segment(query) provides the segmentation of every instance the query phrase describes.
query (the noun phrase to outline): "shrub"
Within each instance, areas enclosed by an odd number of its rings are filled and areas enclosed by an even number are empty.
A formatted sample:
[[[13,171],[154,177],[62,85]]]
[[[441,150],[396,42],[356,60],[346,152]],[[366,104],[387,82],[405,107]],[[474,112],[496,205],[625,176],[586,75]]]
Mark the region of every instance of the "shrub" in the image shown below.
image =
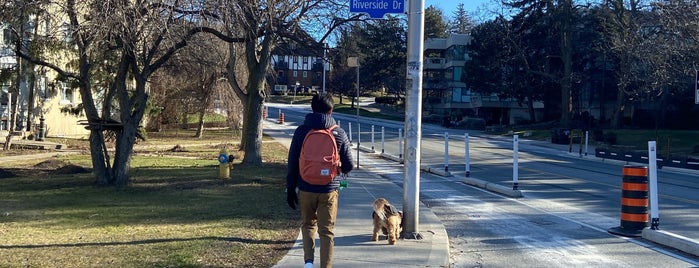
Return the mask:
[[[375,97],[375,102],[378,103],[388,104],[392,104],[394,105],[402,102],[403,101],[402,98],[393,96],[383,96],[381,97]]]
[[[485,130],[486,123],[484,119],[480,118],[464,118],[464,119],[456,123],[457,127],[462,128],[473,130]]]
[[[604,142],[605,142],[610,145],[616,145],[617,143],[617,137],[616,133],[610,132],[606,132],[608,133],[604,133]]]

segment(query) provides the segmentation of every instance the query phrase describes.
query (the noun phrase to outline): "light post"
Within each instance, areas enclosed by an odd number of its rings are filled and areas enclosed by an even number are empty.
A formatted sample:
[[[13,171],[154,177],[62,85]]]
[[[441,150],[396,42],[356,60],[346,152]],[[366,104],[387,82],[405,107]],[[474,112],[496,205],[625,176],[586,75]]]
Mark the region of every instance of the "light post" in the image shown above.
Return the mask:
[[[359,120],[359,65],[359,58],[357,57],[348,57],[348,67],[356,67],[357,70],[356,79],[356,121],[358,130],[360,129]],[[359,142],[357,144],[357,168],[359,168],[359,150],[360,146]],[[358,136],[362,134],[358,131]],[[361,140],[358,138],[358,141]]]
[[[359,67],[359,58],[357,57],[348,57],[348,67],[356,67],[356,91],[357,119],[359,116]]]
[[[322,92],[325,93],[326,93],[326,69],[327,59],[326,52],[328,48],[327,43],[324,43],[323,46],[324,46],[323,49],[323,73],[322,88]]]

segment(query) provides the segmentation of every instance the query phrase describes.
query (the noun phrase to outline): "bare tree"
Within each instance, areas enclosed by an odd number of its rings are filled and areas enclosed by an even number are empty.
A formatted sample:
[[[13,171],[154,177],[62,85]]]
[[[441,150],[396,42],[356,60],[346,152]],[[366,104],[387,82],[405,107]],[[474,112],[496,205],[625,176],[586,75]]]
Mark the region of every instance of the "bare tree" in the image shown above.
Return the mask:
[[[168,89],[162,89],[161,92],[171,97],[165,98],[160,98],[160,102],[155,105],[163,106],[175,99],[181,101],[194,104],[199,120],[195,137],[202,138],[204,130],[204,118],[216,96],[227,96],[216,93],[221,90],[226,90],[219,85],[226,79],[225,66],[228,52],[225,48],[225,43],[219,39],[209,35],[200,35],[193,39],[188,46],[178,52],[161,71],[161,75],[154,82],[154,87],[161,87],[166,84]],[[166,105],[172,109],[176,109],[175,105]],[[182,119],[186,120],[187,109]],[[229,102],[228,98],[221,101]]]
[[[25,54],[20,47],[14,51],[23,58],[40,65],[46,66],[78,85],[90,131],[90,150],[97,183],[101,185],[126,185],[129,181],[129,162],[142,119],[147,107],[146,83],[152,74],[158,69],[178,50],[185,46],[194,35],[203,31],[207,21],[203,18],[212,15],[202,11],[203,7],[177,1],[172,4],[156,1],[130,1],[126,0],[84,1],[79,4],[74,0],[44,3],[30,2],[36,10],[51,10],[45,24],[52,27],[44,38],[35,42],[36,48],[47,52],[37,56]],[[104,134],[108,130],[116,132],[113,161],[110,157]],[[105,76],[109,79],[103,88],[97,79],[99,72],[112,74]],[[64,53],[76,60],[67,62],[55,53]],[[93,96],[101,96],[97,101]]]
[[[264,1],[234,1],[223,4],[227,8],[221,11],[221,18],[226,28],[224,40],[229,41],[228,81],[236,95],[241,101],[244,109],[241,149],[244,153],[243,164],[261,165],[262,161],[261,149],[262,141],[262,112],[267,90],[266,80],[269,69],[273,49],[282,38],[298,41],[301,23],[314,23],[322,26],[318,29],[321,44],[329,36],[333,29],[349,21],[356,20],[362,16],[353,16],[348,19],[337,16],[347,13],[346,5],[334,1],[312,0],[266,0]],[[245,65],[245,71],[241,71],[239,61],[243,61]],[[246,79],[240,78],[242,74]]]

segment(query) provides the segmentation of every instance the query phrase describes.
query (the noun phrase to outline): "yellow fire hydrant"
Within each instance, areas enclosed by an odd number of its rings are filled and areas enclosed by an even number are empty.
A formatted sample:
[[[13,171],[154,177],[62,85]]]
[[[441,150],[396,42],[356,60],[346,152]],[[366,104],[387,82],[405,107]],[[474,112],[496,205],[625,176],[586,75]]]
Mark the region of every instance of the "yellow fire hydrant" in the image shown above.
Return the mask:
[[[219,164],[219,178],[222,179],[229,179],[230,177],[230,171],[229,160],[228,151],[226,148],[222,148],[220,151],[218,158]]]

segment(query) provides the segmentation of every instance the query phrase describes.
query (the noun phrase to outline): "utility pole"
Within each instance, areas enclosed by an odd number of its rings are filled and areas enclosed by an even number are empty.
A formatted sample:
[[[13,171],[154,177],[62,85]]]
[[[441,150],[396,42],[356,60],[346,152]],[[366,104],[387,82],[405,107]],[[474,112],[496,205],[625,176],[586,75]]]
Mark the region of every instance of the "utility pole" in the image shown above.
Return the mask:
[[[404,213],[404,238],[408,238],[421,239],[422,237],[419,233],[419,192],[421,141],[421,102],[422,74],[424,23],[424,0],[410,0],[408,15],[407,58],[407,72],[406,81],[407,89],[405,115],[405,137],[406,135],[405,150],[403,207]]]

